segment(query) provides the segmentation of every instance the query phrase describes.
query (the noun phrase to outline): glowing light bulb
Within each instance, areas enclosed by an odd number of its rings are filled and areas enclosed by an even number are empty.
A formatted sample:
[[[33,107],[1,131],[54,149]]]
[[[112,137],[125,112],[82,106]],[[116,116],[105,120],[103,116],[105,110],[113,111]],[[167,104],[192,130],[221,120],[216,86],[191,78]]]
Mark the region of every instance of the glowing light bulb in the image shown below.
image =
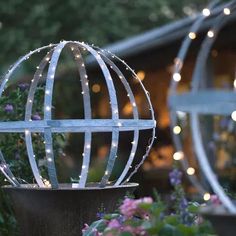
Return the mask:
[[[209,9],[207,8],[205,8],[202,10],[202,14],[205,16],[209,16],[211,13]]]
[[[231,13],[230,9],[228,8],[224,8],[223,12],[224,12],[225,15],[230,15]]]
[[[50,158],[47,158],[48,162],[52,162],[52,158],[48,157]]]
[[[29,135],[29,130],[25,130],[25,135]]]
[[[190,39],[194,40],[196,37],[196,33],[192,32],[190,32],[188,36],[189,36]]]
[[[181,79],[181,75],[178,73],[174,73],[173,76],[173,80],[177,82],[179,82]]]
[[[123,125],[121,124],[123,123],[119,122],[116,124],[120,127]]]
[[[187,170],[187,174],[190,175],[194,175],[195,173],[195,169],[193,167],[189,167]]]
[[[180,134],[181,132],[181,127],[179,126],[175,126],[173,129],[173,133],[176,134]]]
[[[51,150],[50,149],[46,149],[47,154],[48,153],[51,153]]]
[[[177,151],[179,152],[175,152],[173,155],[173,159],[177,161],[182,160],[184,157],[184,155],[182,151]]]
[[[236,121],[236,111],[233,111],[231,115],[232,120],[235,121]]]
[[[203,198],[205,201],[209,201],[211,198],[211,197],[210,193],[205,193],[203,197]]]
[[[211,30],[209,30],[207,34],[207,35],[209,38],[213,38],[214,36],[214,32]]]
[[[91,147],[90,144],[87,144],[86,147],[88,149],[92,148]]]
[[[51,110],[50,106],[46,106],[46,111],[50,111]]]

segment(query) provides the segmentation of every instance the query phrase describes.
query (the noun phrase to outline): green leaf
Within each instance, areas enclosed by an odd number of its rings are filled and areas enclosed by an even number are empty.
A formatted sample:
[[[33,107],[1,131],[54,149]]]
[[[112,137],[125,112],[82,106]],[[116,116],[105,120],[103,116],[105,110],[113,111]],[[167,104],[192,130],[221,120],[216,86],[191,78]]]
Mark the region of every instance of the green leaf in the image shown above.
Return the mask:
[[[171,225],[167,224],[163,225],[165,226],[160,230],[159,236],[183,236],[177,228]]]

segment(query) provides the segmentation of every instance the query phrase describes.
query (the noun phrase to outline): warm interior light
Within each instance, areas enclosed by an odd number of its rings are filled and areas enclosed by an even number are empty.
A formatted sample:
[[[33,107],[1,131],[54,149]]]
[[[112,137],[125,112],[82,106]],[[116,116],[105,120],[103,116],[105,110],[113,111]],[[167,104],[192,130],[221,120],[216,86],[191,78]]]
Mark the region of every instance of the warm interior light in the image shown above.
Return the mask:
[[[101,90],[101,86],[98,84],[94,84],[92,87],[92,91],[95,93],[99,93]]]
[[[142,82],[145,78],[145,72],[143,71],[138,71],[137,74],[138,77]]]

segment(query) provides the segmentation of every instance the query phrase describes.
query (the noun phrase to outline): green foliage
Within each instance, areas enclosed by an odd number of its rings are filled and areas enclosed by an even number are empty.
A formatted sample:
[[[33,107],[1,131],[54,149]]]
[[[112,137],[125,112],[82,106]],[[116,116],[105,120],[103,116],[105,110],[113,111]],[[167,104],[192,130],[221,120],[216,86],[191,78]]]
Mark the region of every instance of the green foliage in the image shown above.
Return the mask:
[[[108,235],[118,236],[127,235],[144,235],[173,236],[213,236],[213,232],[211,227],[208,222],[203,221],[197,212],[198,208],[196,204],[189,202],[187,208],[188,208],[189,216],[192,219],[188,222],[183,222],[182,216],[180,212],[182,211],[181,206],[174,209],[170,212],[167,205],[159,199],[159,200],[152,202],[145,202],[145,197],[144,199],[134,200],[130,200],[130,205],[126,205],[129,207],[136,201],[141,202],[136,205],[136,209],[134,214],[132,218],[127,217],[124,212],[119,214],[109,214],[105,215],[99,220],[94,222],[88,227],[83,231],[83,236]],[[110,222],[116,220],[115,225]]]
[[[207,0],[195,0],[191,1],[187,0],[150,0],[146,1],[142,0],[115,0],[111,1],[103,0],[70,0],[66,1],[58,0],[37,0],[33,1],[21,0],[0,1],[0,21],[2,24],[1,29],[0,44],[2,45],[0,59],[1,65],[8,65],[20,56],[33,49],[53,42],[57,42],[63,39],[68,40],[78,40],[102,46],[128,37],[159,26],[171,21],[181,18],[194,11],[198,10],[207,4]]]
[[[18,180],[22,184],[35,182],[28,160],[26,148],[24,135],[20,133],[7,133],[0,135],[0,142],[1,150],[11,170]],[[9,121],[24,120],[25,108],[28,92],[28,84],[21,84],[19,87],[7,89],[0,100],[0,116],[2,121]],[[13,236],[17,232],[16,223],[11,210],[11,204],[6,195],[0,189],[0,235],[8,236],[7,235]],[[45,148],[43,134],[33,133],[32,136],[34,152],[37,160],[45,160]],[[42,116],[43,112],[42,106],[44,97],[44,86],[39,86],[36,90],[32,114],[35,115]],[[60,134],[54,136],[54,144],[55,155],[58,156],[61,148],[64,143],[64,137]],[[43,179],[48,179],[46,165],[41,165],[40,170]],[[2,186],[7,184],[2,174],[0,174],[0,185]],[[5,109],[9,104],[11,109]]]

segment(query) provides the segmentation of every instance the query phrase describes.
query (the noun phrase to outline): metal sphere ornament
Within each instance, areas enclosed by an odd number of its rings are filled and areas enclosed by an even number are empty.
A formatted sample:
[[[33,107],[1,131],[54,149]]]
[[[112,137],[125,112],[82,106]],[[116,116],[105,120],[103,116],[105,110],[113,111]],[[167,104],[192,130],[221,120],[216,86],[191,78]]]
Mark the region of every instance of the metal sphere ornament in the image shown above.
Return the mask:
[[[126,63],[111,53],[93,46],[77,41],[62,41],[57,44],[51,44],[32,51],[18,60],[9,70],[3,79],[0,89],[0,96],[1,96],[7,83],[15,71],[24,61],[29,59],[32,55],[45,49],[50,49],[37,68],[29,88],[28,96],[25,109],[25,121],[16,121],[0,122],[0,132],[9,133],[24,133],[29,162],[38,187],[45,188],[45,184],[42,179],[35,157],[33,148],[32,133],[36,132],[44,134],[45,151],[47,163],[47,168],[50,184],[53,189],[61,188],[58,180],[54,154],[52,134],[57,133],[75,132],[84,133],[84,138],[83,157],[79,182],[76,188],[86,188],[88,173],[90,169],[92,142],[92,134],[98,132],[111,132],[112,135],[109,155],[104,174],[101,180],[98,184],[99,187],[106,187],[115,165],[119,143],[119,133],[125,131],[133,131],[133,139],[131,151],[126,164],[119,178],[114,182],[114,186],[118,186],[125,182],[129,181],[130,177],[135,173],[144,161],[150,150],[155,137],[155,129],[156,123],[154,117],[154,113],[149,95],[142,83],[134,72]],[[55,77],[55,73],[62,50],[68,48],[72,53],[77,65],[81,83],[84,109],[84,119],[52,119],[52,97]],[[89,80],[86,70],[84,59],[82,55],[81,51],[85,51],[94,57],[100,68],[106,83],[110,101],[111,111],[111,119],[93,119],[90,97]],[[139,82],[143,91],[150,110],[150,119],[140,119],[140,115],[133,92],[128,82],[123,74],[114,61],[114,59],[124,66],[126,70],[131,72],[133,78]],[[47,67],[44,101],[44,116],[42,120],[31,120],[34,97],[40,79]],[[132,111],[133,119],[121,119],[118,107],[117,92],[113,80],[119,79],[128,95],[129,101],[132,106]],[[134,160],[138,144],[140,130],[146,130],[148,129],[152,130],[152,135],[145,153],[141,161],[136,166],[130,173],[131,165]],[[6,162],[2,153],[0,153],[0,170],[13,186],[22,187],[18,179],[14,176]],[[116,75],[116,79],[111,76],[110,69]]]
[[[235,9],[236,5],[236,1],[232,1],[228,3],[219,5],[217,0],[215,1],[206,8],[199,14],[191,27],[189,32],[183,42],[176,59],[170,88],[169,101],[170,112],[172,129],[173,129],[173,139],[177,150],[173,157],[175,161],[180,161],[187,174],[192,182],[203,196],[206,201],[210,199],[210,195],[204,188],[195,175],[195,169],[189,165],[186,154],[184,152],[180,135],[181,133],[181,128],[178,122],[178,113],[183,112],[189,114],[192,137],[194,145],[193,146],[200,167],[213,191],[217,194],[222,202],[229,212],[236,213],[236,207],[229,197],[227,196],[219,182],[215,173],[210,164],[204,147],[204,143],[202,139],[201,128],[199,117],[201,115],[219,115],[228,116],[232,115],[235,110],[235,106],[236,96],[235,91],[208,90],[202,85],[202,81],[207,79],[207,60],[209,57],[211,50],[219,32],[230,20],[230,15]],[[181,79],[181,72],[187,53],[192,42],[198,37],[199,29],[206,19],[211,16],[214,16],[214,20],[204,39],[198,54],[192,78],[191,86],[191,90],[183,94],[178,94],[177,90],[177,86]],[[175,132],[176,127],[179,127],[180,132]]]

